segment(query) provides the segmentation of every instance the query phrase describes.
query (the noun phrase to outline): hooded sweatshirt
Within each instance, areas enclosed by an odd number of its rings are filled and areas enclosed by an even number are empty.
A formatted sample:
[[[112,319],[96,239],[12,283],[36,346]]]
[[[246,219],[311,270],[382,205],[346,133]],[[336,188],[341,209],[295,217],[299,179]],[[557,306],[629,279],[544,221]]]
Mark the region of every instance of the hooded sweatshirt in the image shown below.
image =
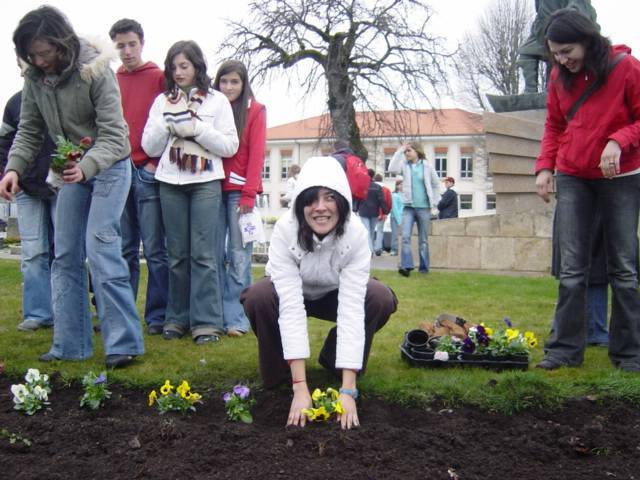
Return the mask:
[[[120,66],[117,72],[117,78],[120,89],[124,116],[129,128],[129,140],[131,148],[131,157],[134,164],[138,167],[150,162],[157,165],[159,158],[149,158],[142,148],[141,143],[143,131],[147,120],[151,106],[158,95],[166,90],[164,72],[154,62],[147,62],[130,72],[124,66]]]
[[[107,169],[120,160],[129,156],[128,129],[123,117],[119,90],[115,76],[108,63],[116,56],[111,44],[105,43],[100,45],[82,39],[77,59],[56,77],[46,75],[38,68],[30,66],[25,70],[20,123],[16,136],[9,154],[7,170],[15,170],[21,178],[27,168],[34,163],[43,141],[46,128],[52,140],[63,137],[76,144],[84,137],[91,137],[93,144],[78,164],[86,180]]]
[[[269,247],[269,260],[265,271],[271,278],[279,298],[279,321],[284,359],[302,359],[310,356],[307,322],[304,299],[315,300],[337,289],[338,295],[336,368],[360,369],[362,365],[365,335],[364,324],[364,302],[369,275],[371,254],[368,245],[368,232],[362,223],[351,213],[344,226],[344,234],[337,239],[334,231],[321,239],[314,235],[314,250],[310,252],[303,249],[297,240],[298,224],[295,214],[296,202],[300,193],[310,187],[321,186],[335,190],[348,201],[351,210],[351,192],[343,167],[332,157],[312,157],[304,164],[298,178],[291,208],[276,222]]]

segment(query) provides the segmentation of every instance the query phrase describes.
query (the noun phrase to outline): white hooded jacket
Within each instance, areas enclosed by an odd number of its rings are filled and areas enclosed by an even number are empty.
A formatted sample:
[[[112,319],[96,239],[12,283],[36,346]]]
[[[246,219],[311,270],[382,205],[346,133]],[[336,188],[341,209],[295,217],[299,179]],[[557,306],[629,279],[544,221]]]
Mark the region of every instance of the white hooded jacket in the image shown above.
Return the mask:
[[[299,193],[311,187],[320,186],[335,190],[348,200],[351,209],[351,193],[344,170],[333,157],[312,157],[305,163],[298,177],[291,208],[276,222],[269,249],[269,259],[265,271],[271,278],[279,298],[279,324],[284,355],[285,359],[301,359],[310,357],[306,312],[303,299],[315,300],[337,289],[338,295],[336,368],[362,369],[365,339],[364,318],[364,302],[369,275],[371,255],[368,245],[368,232],[352,212],[344,227],[344,234],[338,239],[333,232],[320,240],[314,234],[314,252],[308,252],[297,243],[298,224],[295,214],[295,206]]]

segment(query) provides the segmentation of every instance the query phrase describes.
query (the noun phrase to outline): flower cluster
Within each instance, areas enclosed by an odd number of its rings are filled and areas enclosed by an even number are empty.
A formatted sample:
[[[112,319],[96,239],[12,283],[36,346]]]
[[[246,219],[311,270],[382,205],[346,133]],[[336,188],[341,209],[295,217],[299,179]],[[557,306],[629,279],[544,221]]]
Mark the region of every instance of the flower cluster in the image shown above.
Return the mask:
[[[67,163],[80,161],[85,151],[88,150],[93,142],[92,138],[87,136],[82,138],[79,144],[77,145],[66,139],[58,135],[56,143],[56,149],[52,156],[50,167],[56,173],[60,174],[65,170]]]
[[[51,392],[48,374],[40,374],[39,369],[29,369],[24,377],[26,384],[15,384],[11,386],[11,390],[13,397],[14,409],[25,412],[28,415],[32,415],[44,406],[49,404],[48,400],[48,396]]]
[[[322,391],[316,387],[312,395],[313,407],[309,409],[303,409],[302,413],[306,415],[311,421],[328,421],[332,414],[343,414],[345,411],[340,401],[338,400],[339,392],[332,388],[327,388],[326,391]]]
[[[527,355],[531,349],[536,347],[538,343],[534,333],[530,331],[523,332],[514,328],[511,321],[508,317],[504,319],[505,327],[495,331],[491,328],[483,324],[476,325],[470,328],[467,337],[463,339],[447,336],[441,337],[435,347],[436,353],[445,352],[450,355],[459,353],[472,354],[488,354],[495,357],[500,357],[510,355]],[[443,359],[443,355],[438,355],[439,359]]]
[[[187,381],[183,380],[181,384],[177,387],[172,386],[170,381],[166,380],[164,384],[159,388],[160,396],[158,396],[156,390],[152,390],[148,396],[148,405],[152,407],[155,403],[160,413],[163,414],[169,411],[178,411],[182,413],[189,411],[196,411],[194,404],[201,403],[201,395],[192,391]]]
[[[250,410],[251,406],[255,403],[255,400],[249,398],[250,394],[250,388],[241,384],[239,384],[234,386],[231,392],[224,393],[223,397],[228,419],[235,421],[241,421],[245,423],[252,423],[253,419]]]
[[[106,400],[111,397],[111,393],[107,387],[107,378],[105,372],[100,373],[100,376],[91,371],[82,378],[82,384],[85,392],[80,400],[80,406],[83,407],[85,406],[93,410],[96,410],[102,406]]]

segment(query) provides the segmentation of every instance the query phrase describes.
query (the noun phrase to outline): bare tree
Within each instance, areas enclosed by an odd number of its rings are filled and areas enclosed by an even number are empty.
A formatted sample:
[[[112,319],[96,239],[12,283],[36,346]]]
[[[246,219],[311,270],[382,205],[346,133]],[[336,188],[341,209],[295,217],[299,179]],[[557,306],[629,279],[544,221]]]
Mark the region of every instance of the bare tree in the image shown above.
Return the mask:
[[[526,0],[494,0],[479,21],[477,32],[465,35],[457,56],[456,66],[459,87],[467,102],[474,107],[488,110],[489,106],[485,95],[490,92],[505,95],[511,95],[520,93],[521,79],[517,64],[518,50],[527,38],[534,15],[530,2]]]
[[[376,111],[381,104],[392,105],[395,110],[416,108],[426,101],[431,106],[430,99],[447,87],[445,64],[448,56],[441,44],[441,39],[430,34],[428,28],[433,11],[421,0],[252,0],[250,4],[250,18],[241,22],[229,21],[230,32],[219,49],[224,55],[241,59],[248,65],[252,76],[262,82],[268,82],[273,73],[289,69],[296,74],[304,95],[318,95],[317,89],[326,84],[327,107],[330,115],[332,131],[336,138],[348,141],[359,155],[366,159],[367,152],[360,139],[360,129],[356,122],[356,109]]]

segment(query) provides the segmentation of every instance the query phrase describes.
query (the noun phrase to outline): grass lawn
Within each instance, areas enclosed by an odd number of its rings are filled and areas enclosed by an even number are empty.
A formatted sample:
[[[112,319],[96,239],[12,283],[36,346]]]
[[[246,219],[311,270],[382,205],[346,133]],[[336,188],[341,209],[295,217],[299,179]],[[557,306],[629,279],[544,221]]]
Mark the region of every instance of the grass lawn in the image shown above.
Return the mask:
[[[367,373],[358,383],[364,395],[379,395],[399,403],[422,404],[438,399],[448,405],[465,403],[503,412],[511,412],[531,407],[553,408],[570,397],[589,395],[601,400],[616,398],[640,403],[640,376],[617,371],[611,366],[604,347],[588,348],[583,367],[546,372],[531,368],[528,372],[494,372],[476,368],[431,369],[410,367],[400,358],[399,347],[405,332],[424,320],[432,321],[441,312],[453,313],[472,322],[483,322],[493,327],[501,326],[502,318],[509,315],[515,327],[534,331],[542,344],[548,332],[556,295],[556,282],[551,278],[504,277],[481,274],[432,272],[428,276],[414,275],[406,279],[393,271],[374,271],[374,275],[394,289],[400,301],[398,311],[375,337]],[[259,386],[256,338],[251,334],[241,338],[225,338],[217,345],[196,346],[189,338],[168,342],[157,336],[146,338],[146,354],[132,366],[110,373],[110,380],[136,386],[158,386],[167,378],[177,381],[184,378],[194,385],[224,389],[242,380]],[[61,374],[63,379],[75,380],[90,370],[99,371],[104,368],[101,340],[96,337],[94,358],[83,362],[38,363],[37,356],[48,351],[52,331],[20,332],[14,327],[21,321],[21,277],[18,261],[0,260],[0,359],[9,375],[19,377],[30,367]],[[316,357],[312,356],[307,366],[310,385],[323,387],[337,384],[317,363]],[[317,355],[325,335],[332,323],[313,319],[310,323],[310,332],[312,355]],[[533,353],[533,364],[543,356],[540,345]],[[145,300],[140,294],[138,307],[141,312]],[[264,270],[256,269],[253,274],[260,276]]]

